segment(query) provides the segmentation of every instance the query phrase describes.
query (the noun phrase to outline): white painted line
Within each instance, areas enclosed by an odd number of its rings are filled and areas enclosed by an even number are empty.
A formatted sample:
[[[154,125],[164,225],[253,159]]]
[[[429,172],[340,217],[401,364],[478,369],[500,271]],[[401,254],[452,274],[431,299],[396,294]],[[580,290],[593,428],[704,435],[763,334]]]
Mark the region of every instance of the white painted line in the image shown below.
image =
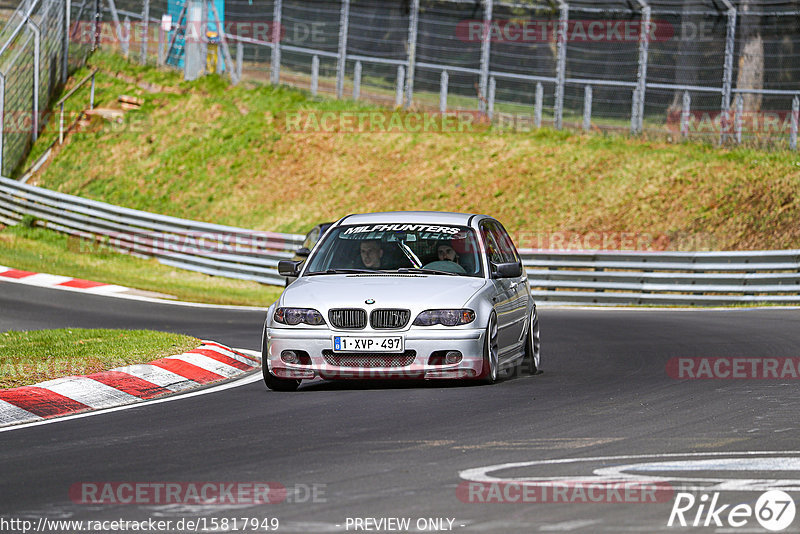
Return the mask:
[[[145,364],[136,364],[127,366],[115,368],[111,370],[128,374],[172,391],[176,392],[195,387],[199,385],[198,383],[165,369],[153,365]]]
[[[33,275],[18,279],[19,282],[24,284],[46,286],[57,285],[74,279],[71,277],[56,275],[42,273],[38,273]]]
[[[90,411],[58,418],[50,419],[0,428],[0,433],[19,430],[36,426],[59,423],[76,419],[132,409],[138,409],[149,405],[175,401],[190,398],[196,396],[209,394],[238,387],[262,380],[261,373],[253,373],[240,379],[223,384],[217,386],[177,395],[135,403],[102,410]]]
[[[84,291],[96,294],[111,294],[123,291],[128,291],[129,288],[122,286],[110,284],[99,286],[84,289]]]
[[[0,425],[6,424],[27,422],[41,420],[42,418],[17,406],[2,400],[0,400]]]
[[[65,377],[39,383],[35,386],[52,391],[86,405],[94,409],[100,409],[115,406],[124,403],[139,402],[140,398],[134,396],[86,377]]]
[[[539,531],[554,532],[564,532],[571,531],[600,523],[603,522],[600,520],[573,520],[557,523],[548,524],[540,527]]]
[[[218,361],[203,355],[194,353],[185,353],[180,355],[171,356],[164,359],[171,359],[180,360],[196,366],[208,371],[230,378],[242,374],[242,370]]]

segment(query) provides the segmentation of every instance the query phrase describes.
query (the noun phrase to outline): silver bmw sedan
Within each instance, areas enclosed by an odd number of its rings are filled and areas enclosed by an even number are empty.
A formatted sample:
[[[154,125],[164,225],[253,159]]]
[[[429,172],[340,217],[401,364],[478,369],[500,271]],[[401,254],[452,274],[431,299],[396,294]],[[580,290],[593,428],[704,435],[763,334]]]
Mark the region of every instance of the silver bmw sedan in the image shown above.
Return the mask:
[[[305,261],[279,261],[278,271],[283,275],[297,278],[268,310],[263,332],[262,363],[265,386],[276,391],[295,391],[304,379],[459,379],[494,383],[501,373],[521,369],[535,374],[540,366],[538,317],[528,282],[513,241],[498,220],[484,215],[431,212],[389,212],[348,215],[331,226]]]

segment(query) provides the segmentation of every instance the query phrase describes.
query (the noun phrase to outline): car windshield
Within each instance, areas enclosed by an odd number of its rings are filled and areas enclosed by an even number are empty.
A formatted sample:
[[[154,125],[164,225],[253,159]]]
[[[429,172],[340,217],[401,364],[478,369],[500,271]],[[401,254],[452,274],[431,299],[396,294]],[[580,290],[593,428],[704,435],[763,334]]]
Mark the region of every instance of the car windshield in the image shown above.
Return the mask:
[[[475,232],[469,227],[435,224],[419,224],[390,223],[342,226],[333,230],[317,248],[304,275],[370,272],[406,272],[438,275],[483,276],[483,271]]]

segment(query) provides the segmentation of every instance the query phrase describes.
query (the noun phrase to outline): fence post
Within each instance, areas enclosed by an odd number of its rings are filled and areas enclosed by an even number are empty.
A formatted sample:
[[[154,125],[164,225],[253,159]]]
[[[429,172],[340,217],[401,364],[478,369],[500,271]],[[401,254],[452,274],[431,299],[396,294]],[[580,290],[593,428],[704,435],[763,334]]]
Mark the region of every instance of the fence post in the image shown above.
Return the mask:
[[[586,85],[584,94],[583,125],[583,130],[588,132],[591,128],[592,100],[592,85]]]
[[[405,103],[404,107],[408,108],[413,104],[413,97],[416,59],[416,53],[418,34],[419,11],[420,7],[420,0],[413,0],[411,8],[409,23],[408,48],[408,69],[405,87]]]
[[[554,112],[554,127],[558,130],[562,130],[563,122],[564,85],[565,83],[566,63],[567,28],[569,17],[569,8],[567,3],[563,0],[559,0],[560,11],[557,38],[557,54],[556,77],[555,103]]]
[[[543,98],[543,87],[540,81],[536,85],[535,96],[534,119],[534,125],[537,129],[541,127],[542,118]]]
[[[636,135],[636,127],[638,123],[637,115],[639,110],[638,103],[639,96],[638,95],[639,89],[637,85],[634,89],[632,93],[632,101],[631,114],[630,131],[631,135]]]
[[[680,128],[681,134],[684,138],[688,138],[689,132],[689,126],[690,110],[691,102],[690,95],[688,91],[684,91],[683,95],[681,116],[680,123]]]
[[[91,51],[94,52],[97,48],[99,44],[101,27],[100,29],[100,21],[102,16],[101,5],[101,0],[94,0],[94,13],[92,29],[93,35],[93,42]]]
[[[353,96],[353,100],[359,100],[360,96],[361,81],[362,71],[362,63],[359,61],[357,61],[354,68]]]
[[[642,10],[641,17],[641,23],[639,43],[639,53],[637,79],[637,91],[635,105],[638,107],[635,114],[636,118],[636,123],[631,125],[631,134],[640,134],[643,129],[643,120],[646,89],[647,69],[651,20],[651,7],[643,0],[638,0]]]
[[[480,66],[479,99],[479,110],[482,114],[487,112],[487,104],[486,100],[489,81],[490,56],[491,40],[491,28],[493,13],[493,0],[484,0],[484,15],[482,29],[482,36]]]
[[[39,27],[29,18],[27,22],[34,34],[34,60],[33,81],[32,124],[32,138],[33,142],[37,141],[39,128],[39,84],[41,59],[40,55],[41,49],[41,33]]]
[[[727,138],[729,127],[730,108],[734,57],[735,43],[735,33],[737,18],[737,11],[734,5],[728,0],[722,0],[728,9],[727,12],[727,23],[724,62],[722,86],[722,104],[721,102],[723,124],[721,129],[722,131],[720,139],[721,144],[725,142]]]
[[[272,43],[271,68],[271,82],[274,86],[280,83],[281,52],[280,46],[282,23],[282,0],[275,0],[273,12],[273,22],[271,39]]]
[[[150,5],[149,0],[143,0],[142,23],[142,30],[141,37],[142,39],[140,55],[140,64],[144,65],[147,63],[147,59],[149,35],[149,11]]]
[[[236,54],[236,77],[237,81],[240,81],[242,77],[243,67],[243,55],[244,53],[243,48],[243,44],[241,41],[237,41]]]
[[[120,37],[120,45],[124,57],[127,58],[129,57],[130,42],[131,30],[131,22],[128,16],[126,15],[123,22],[121,29],[122,29]]]
[[[319,58],[316,54],[312,58],[311,86],[310,89],[312,97],[316,97],[318,92],[319,65]]]
[[[66,84],[68,78],[69,60],[69,48],[71,20],[71,0],[65,0],[64,10],[65,8],[64,17],[64,31],[62,43],[62,60],[61,83]]]
[[[488,89],[487,115],[490,123],[493,119],[496,91],[496,80],[493,76],[489,78]]]
[[[121,23],[119,18],[117,8],[116,10],[115,0],[107,0],[114,24],[115,31],[115,35],[118,40],[122,39],[121,33],[122,29]]]
[[[5,75],[0,71],[0,175],[4,175],[3,163],[4,161],[4,133],[5,129],[4,120],[5,116],[4,112],[5,96]]]
[[[166,43],[167,43],[165,31],[159,23],[158,47],[157,56],[157,66],[164,66],[166,59]]]
[[[445,113],[447,110],[448,90],[449,80],[449,75],[447,71],[443,70],[441,74],[440,81],[440,88],[439,109],[441,113]]]
[[[737,144],[741,144],[742,134],[742,129],[743,111],[744,107],[743,102],[743,96],[741,93],[736,95],[736,105],[735,128],[735,139]]]
[[[346,66],[347,42],[349,27],[349,14],[350,0],[342,0],[340,17],[339,34],[338,59],[337,67],[336,94],[337,98],[341,99],[343,95],[344,82]]]
[[[403,97],[405,85],[405,69],[403,65],[398,65],[397,71],[396,84],[395,108],[399,108],[403,106]]]
[[[790,147],[793,151],[797,149],[798,121],[800,118],[800,97],[794,96],[792,103],[791,130],[790,141]]]
[[[90,96],[90,110],[94,110],[95,94],[95,74],[97,73],[92,73],[91,81]]]

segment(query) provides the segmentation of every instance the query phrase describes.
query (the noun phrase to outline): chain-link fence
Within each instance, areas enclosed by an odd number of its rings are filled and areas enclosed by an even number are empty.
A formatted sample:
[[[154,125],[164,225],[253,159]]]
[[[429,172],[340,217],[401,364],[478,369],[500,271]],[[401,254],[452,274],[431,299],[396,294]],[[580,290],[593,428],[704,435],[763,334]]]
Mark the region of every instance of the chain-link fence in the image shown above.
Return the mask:
[[[800,84],[800,0],[394,0],[85,0],[72,4],[71,47],[113,46],[141,61],[197,69],[197,61],[184,65],[184,45],[200,38],[203,57],[218,48],[218,56],[199,66],[229,71],[235,82],[244,76],[264,79],[346,98],[364,98],[394,106],[412,106],[440,110],[479,110],[498,123],[521,129],[543,125],[661,135],[675,139],[702,138],[719,142],[747,142],[796,147]],[[34,34],[26,25],[16,38],[29,47]],[[39,10],[50,4],[42,0]]]
[[[6,175],[14,170],[24,158],[30,146],[44,127],[49,116],[46,111],[59,85],[65,83],[67,74],[71,67],[84,61],[89,48],[80,46],[68,47],[66,28],[69,20],[65,15],[70,4],[67,0],[24,0],[9,15],[0,32],[0,126],[0,174]]]

